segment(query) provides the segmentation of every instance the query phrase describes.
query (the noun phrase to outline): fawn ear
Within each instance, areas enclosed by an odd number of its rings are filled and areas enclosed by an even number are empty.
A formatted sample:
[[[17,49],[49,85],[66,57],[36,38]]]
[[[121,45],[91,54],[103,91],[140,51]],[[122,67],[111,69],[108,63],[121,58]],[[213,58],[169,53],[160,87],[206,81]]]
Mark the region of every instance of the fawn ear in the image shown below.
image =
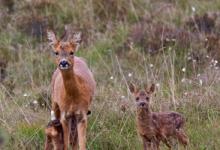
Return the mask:
[[[149,90],[149,93],[152,94],[155,90],[155,84],[152,84]]]
[[[55,33],[51,30],[47,30],[47,37],[49,41],[49,43],[52,47],[54,45],[59,41],[57,41]]]
[[[132,94],[136,93],[137,91],[137,90],[134,84],[130,83],[129,85],[129,89]]]
[[[70,42],[76,45],[75,51],[77,51],[80,45],[82,40],[82,36],[81,32],[75,32],[77,33],[73,33],[72,40],[71,38]]]

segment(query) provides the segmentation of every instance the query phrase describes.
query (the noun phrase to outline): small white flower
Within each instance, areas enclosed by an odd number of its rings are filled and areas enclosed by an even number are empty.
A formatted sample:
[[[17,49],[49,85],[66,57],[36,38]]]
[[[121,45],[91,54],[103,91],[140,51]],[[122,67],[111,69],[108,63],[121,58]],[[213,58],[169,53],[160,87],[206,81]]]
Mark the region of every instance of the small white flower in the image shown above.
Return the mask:
[[[199,82],[200,85],[204,84],[203,83],[202,79],[200,79]]]
[[[186,92],[184,92],[184,95],[187,96],[189,94]]]
[[[209,55],[206,55],[206,58],[209,58]]]
[[[185,66],[183,69],[182,67],[182,72],[185,72],[186,70]]]
[[[113,80],[114,78],[115,77],[111,76],[110,79]]]
[[[187,58],[188,62],[190,60],[192,60],[192,58],[193,57],[189,56]]]
[[[121,99],[124,99],[126,97],[123,95],[122,94]]]
[[[194,13],[196,10],[196,9],[193,5],[191,8]]]
[[[156,87],[160,87],[160,84],[158,83],[156,83]]]
[[[151,69],[153,66],[153,64],[148,65],[150,66]]]
[[[193,63],[197,62],[195,61],[197,60],[193,59]]]
[[[28,96],[27,93],[24,93],[23,96],[26,97]]]
[[[218,66],[214,68],[217,70],[220,68]]]
[[[132,73],[130,73],[129,72],[128,77],[132,77]]]
[[[181,81],[183,83],[187,80],[184,78],[182,78]]]
[[[200,77],[201,75],[202,74],[197,74],[197,77]]]
[[[35,100],[34,99],[33,104],[38,104],[38,102],[39,101]]]
[[[189,84],[192,84],[192,80],[189,80]]]

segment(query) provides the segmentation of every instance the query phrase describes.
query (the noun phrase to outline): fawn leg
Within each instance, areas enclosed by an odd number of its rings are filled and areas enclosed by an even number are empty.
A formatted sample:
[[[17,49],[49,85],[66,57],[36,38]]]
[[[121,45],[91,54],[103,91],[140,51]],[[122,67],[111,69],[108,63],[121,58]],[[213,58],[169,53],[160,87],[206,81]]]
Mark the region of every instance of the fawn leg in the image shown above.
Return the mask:
[[[87,121],[87,112],[81,112],[83,113],[79,115],[81,116],[79,120],[77,120],[77,129],[79,144],[79,150],[86,150],[86,137]]]
[[[44,150],[52,150],[53,149],[52,142],[51,138],[47,135],[46,138]]]
[[[189,140],[183,129],[178,129],[180,130],[176,130],[176,136],[179,142],[185,147],[188,145],[189,141]]]

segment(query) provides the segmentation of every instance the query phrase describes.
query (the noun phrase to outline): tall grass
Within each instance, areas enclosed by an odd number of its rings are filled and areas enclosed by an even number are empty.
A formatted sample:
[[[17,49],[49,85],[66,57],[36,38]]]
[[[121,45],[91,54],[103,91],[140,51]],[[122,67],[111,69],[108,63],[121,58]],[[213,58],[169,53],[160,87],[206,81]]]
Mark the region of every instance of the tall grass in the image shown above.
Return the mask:
[[[160,50],[155,53],[149,53],[141,44],[135,43],[131,34],[133,26],[143,21],[146,26],[151,23],[155,26],[160,23],[173,28],[183,28],[185,19],[196,13],[200,14],[211,11],[215,11],[220,8],[220,4],[217,0],[209,1],[202,0],[172,1],[160,1],[128,0],[114,1],[107,0],[71,1],[65,0],[61,2],[56,0],[46,3],[42,0],[35,3],[27,1],[15,2],[15,12],[7,14],[7,10],[2,4],[0,14],[0,59],[6,61],[7,65],[3,69],[6,73],[5,78],[0,81],[0,149],[43,149],[44,138],[44,129],[50,117],[49,113],[50,107],[50,84],[51,76],[56,67],[44,34],[43,32],[30,32],[36,29],[44,29],[39,18],[46,18],[46,24],[61,35],[64,25],[68,24],[83,32],[84,43],[76,55],[85,58],[97,81],[97,90],[92,105],[92,114],[89,118],[87,149],[101,150],[105,149],[114,150],[118,149],[127,150],[142,149],[142,144],[135,127],[135,111],[134,100],[129,91],[127,86],[129,82],[141,85],[155,83],[157,86],[156,91],[151,101],[153,111],[163,111],[173,110],[183,113],[187,119],[186,130],[190,140],[189,149],[196,150],[200,149],[211,150],[220,149],[220,125],[219,94],[220,72],[218,67],[219,63],[209,53],[199,39],[202,34],[192,34],[200,37],[190,41],[189,47],[180,47],[177,43],[165,45],[164,40],[154,42],[159,45]],[[149,36],[155,33],[148,29]],[[126,109],[122,112],[122,107],[126,104]],[[194,6],[197,12],[191,11]],[[33,21],[39,23],[33,25]],[[149,39],[154,37],[146,37]]]

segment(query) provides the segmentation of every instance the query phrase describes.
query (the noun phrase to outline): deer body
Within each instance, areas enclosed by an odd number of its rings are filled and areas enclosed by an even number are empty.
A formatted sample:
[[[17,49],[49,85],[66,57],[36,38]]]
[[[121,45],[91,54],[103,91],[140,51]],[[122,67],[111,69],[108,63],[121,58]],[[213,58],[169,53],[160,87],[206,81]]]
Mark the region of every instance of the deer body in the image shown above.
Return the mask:
[[[50,40],[53,47],[56,58],[57,68],[52,77],[52,112],[54,112],[56,119],[59,119],[62,125],[63,131],[64,150],[68,150],[68,145],[71,144],[73,150],[77,150],[79,145],[79,150],[86,150],[86,139],[87,117],[87,113],[92,100],[92,98],[95,92],[96,84],[92,74],[88,67],[83,59],[75,56],[74,55],[78,47],[81,40],[81,34],[76,34],[66,33],[62,40],[57,40],[55,35],[52,31],[48,31],[48,39]],[[77,136],[71,135],[76,133]]]
[[[88,109],[95,91],[95,82],[91,72],[88,68],[84,61],[80,58],[75,56],[74,59],[74,66],[72,70],[64,71],[63,72],[58,69],[54,72],[52,79],[52,83],[53,87],[52,94],[53,101],[59,105],[59,108],[61,112],[74,112],[78,111],[83,110],[86,108]]]

